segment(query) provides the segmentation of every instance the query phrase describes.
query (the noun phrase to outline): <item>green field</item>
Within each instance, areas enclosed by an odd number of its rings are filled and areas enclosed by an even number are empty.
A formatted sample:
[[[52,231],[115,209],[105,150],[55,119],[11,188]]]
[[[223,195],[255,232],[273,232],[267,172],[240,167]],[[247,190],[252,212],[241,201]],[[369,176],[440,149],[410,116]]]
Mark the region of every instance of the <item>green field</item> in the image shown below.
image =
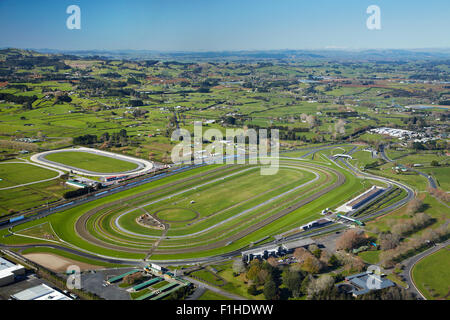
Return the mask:
[[[134,163],[121,160],[105,156],[98,155],[87,152],[64,151],[66,152],[62,152],[54,153],[44,156],[47,160],[63,164],[69,166],[81,169],[99,173],[118,173],[133,170],[137,168],[137,165]]]
[[[210,300],[208,301],[217,300],[231,300],[231,299],[217,293],[210,290],[206,290],[201,296],[198,300]]]
[[[194,219],[197,215],[195,211],[192,211],[188,209],[182,208],[166,208],[157,212],[157,215],[160,219],[172,222],[181,221],[188,221]]]
[[[36,166],[25,163],[11,163],[5,162],[0,164],[0,189],[34,182],[37,181],[50,179],[58,176],[57,172],[49,170]]]
[[[450,249],[447,247],[419,261],[414,267],[412,271],[413,280],[420,291],[427,299],[436,300],[450,300]]]

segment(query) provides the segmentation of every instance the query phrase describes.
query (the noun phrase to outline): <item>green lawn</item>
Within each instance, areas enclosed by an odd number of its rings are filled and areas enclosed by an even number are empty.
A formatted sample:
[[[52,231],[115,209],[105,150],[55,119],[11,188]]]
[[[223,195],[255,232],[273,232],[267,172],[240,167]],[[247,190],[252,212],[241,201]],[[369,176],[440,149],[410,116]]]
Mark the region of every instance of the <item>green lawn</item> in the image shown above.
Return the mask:
[[[362,258],[365,262],[372,264],[377,264],[379,261],[380,250],[372,251],[367,251],[359,253],[358,256]]]
[[[195,212],[188,209],[178,208],[167,208],[157,213],[158,218],[169,221],[187,221],[195,218],[197,215]]]
[[[133,170],[137,168],[137,165],[134,163],[116,159],[110,157],[102,156],[86,152],[66,151],[68,152],[62,152],[50,154],[45,157],[48,160],[56,162],[81,169],[101,173],[116,173]]]
[[[56,172],[32,165],[24,163],[10,163],[6,162],[4,163],[0,163],[0,189],[3,188],[10,187],[18,185],[30,183],[36,181],[45,180],[50,179],[55,177],[59,174]]]
[[[206,290],[198,300],[231,300],[231,299],[214,292],[209,290]]]
[[[200,271],[196,271],[190,274],[192,276],[194,276],[200,279],[202,279],[209,283],[214,285],[219,286],[224,284],[223,280],[214,275],[213,273],[207,270],[198,270]]]
[[[440,299],[450,300],[450,248],[447,247],[423,259],[416,264],[412,271],[413,280],[420,291],[427,299]]]

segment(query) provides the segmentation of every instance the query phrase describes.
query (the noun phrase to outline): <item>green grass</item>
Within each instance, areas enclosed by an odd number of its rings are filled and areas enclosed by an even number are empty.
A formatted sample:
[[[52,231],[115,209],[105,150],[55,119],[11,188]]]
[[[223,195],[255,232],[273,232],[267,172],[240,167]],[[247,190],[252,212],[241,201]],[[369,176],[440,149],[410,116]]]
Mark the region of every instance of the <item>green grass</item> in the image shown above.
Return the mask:
[[[431,175],[436,179],[438,186],[442,189],[446,191],[450,191],[450,166],[444,167],[423,168],[419,168],[419,170],[423,172]]]
[[[72,189],[68,189],[62,184],[60,179],[55,179],[55,180],[39,183],[7,190],[0,190],[0,216],[8,214],[11,211],[15,212],[45,205],[54,201],[60,200],[65,192]]]
[[[98,155],[87,152],[79,152],[65,151],[67,152],[62,152],[50,154],[45,157],[48,160],[70,166],[85,170],[101,173],[116,173],[133,170],[137,168],[137,165],[134,163],[113,158],[105,156]]]
[[[10,163],[6,162],[4,163],[0,163],[0,189],[13,186],[30,183],[37,181],[50,179],[56,177],[57,177],[58,173],[54,171],[49,170],[36,166],[24,163]]]
[[[131,298],[134,300],[142,296],[151,292],[151,290],[146,288],[146,289],[141,290],[137,292],[134,292],[130,293]]]
[[[206,290],[201,296],[198,300],[207,300],[211,301],[212,300],[233,300],[224,296],[214,292],[210,290]]]
[[[197,216],[196,213],[190,210],[181,208],[166,208],[164,209],[163,209],[157,213],[158,218],[169,221],[186,221],[194,219]]]
[[[359,253],[358,256],[360,257],[366,262],[370,264],[377,264],[379,261],[380,250],[376,250],[372,251],[367,251]]]
[[[166,285],[170,283],[166,281],[162,281],[160,282],[159,282],[151,286],[151,289],[155,290],[161,288]]]
[[[223,280],[219,278],[211,272],[203,269],[203,270],[196,271],[190,274],[192,276],[194,276],[200,279],[200,280],[204,280],[209,283],[213,285],[219,286],[224,284]]]
[[[419,261],[414,267],[412,271],[413,280],[421,293],[428,299],[434,300],[437,299],[442,300],[440,299],[450,300],[450,251],[448,247],[446,247]]]

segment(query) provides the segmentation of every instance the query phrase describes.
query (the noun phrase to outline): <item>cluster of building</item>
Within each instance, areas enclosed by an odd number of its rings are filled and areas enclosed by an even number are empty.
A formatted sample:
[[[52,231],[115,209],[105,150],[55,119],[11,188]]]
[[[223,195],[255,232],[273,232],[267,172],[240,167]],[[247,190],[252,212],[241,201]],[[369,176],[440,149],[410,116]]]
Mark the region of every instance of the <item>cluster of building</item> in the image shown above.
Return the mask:
[[[279,245],[278,244],[272,245],[263,246],[256,248],[248,250],[242,252],[242,259],[247,262],[249,262],[255,258],[260,259],[266,259],[270,257],[277,257],[292,253],[293,253],[295,249],[303,247],[307,247],[312,244],[316,244],[314,240],[310,238],[301,239],[296,241],[286,243]]]
[[[369,133],[373,134],[377,134],[386,135],[397,138],[400,140],[404,140],[423,143],[434,140],[438,139],[438,137],[432,134],[428,134],[424,131],[417,132],[403,129],[391,128],[384,127],[380,128],[377,128],[369,130]],[[427,130],[433,128],[423,128]]]
[[[27,143],[37,143],[42,141],[40,139],[30,138],[18,138],[16,139],[15,140],[15,141]]]
[[[393,137],[399,138],[401,140],[406,138],[410,138],[417,133],[413,132],[413,131],[401,129],[394,128],[380,127],[382,128],[378,128],[372,129],[368,132],[377,134],[386,135]]]
[[[52,288],[44,283],[40,284],[17,292],[10,295],[10,300],[73,300],[72,298],[61,292]],[[16,264],[4,258],[0,257],[0,287],[11,286],[9,285],[16,286],[16,282],[19,283],[25,279],[26,279],[26,271],[25,267],[19,264]]]

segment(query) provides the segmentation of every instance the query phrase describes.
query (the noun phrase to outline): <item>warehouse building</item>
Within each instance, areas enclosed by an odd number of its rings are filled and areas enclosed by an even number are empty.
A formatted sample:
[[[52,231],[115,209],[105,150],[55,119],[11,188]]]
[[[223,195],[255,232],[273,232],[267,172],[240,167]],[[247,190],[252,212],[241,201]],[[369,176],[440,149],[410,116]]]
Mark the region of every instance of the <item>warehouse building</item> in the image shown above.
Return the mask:
[[[25,268],[21,265],[17,265],[5,259],[0,257],[0,286],[4,286],[10,284],[14,282],[17,276],[26,274],[25,273]]]
[[[45,300],[49,301],[64,300],[73,300],[73,299],[54,289],[42,283],[41,285],[30,288],[15,294],[11,296],[12,300]]]

